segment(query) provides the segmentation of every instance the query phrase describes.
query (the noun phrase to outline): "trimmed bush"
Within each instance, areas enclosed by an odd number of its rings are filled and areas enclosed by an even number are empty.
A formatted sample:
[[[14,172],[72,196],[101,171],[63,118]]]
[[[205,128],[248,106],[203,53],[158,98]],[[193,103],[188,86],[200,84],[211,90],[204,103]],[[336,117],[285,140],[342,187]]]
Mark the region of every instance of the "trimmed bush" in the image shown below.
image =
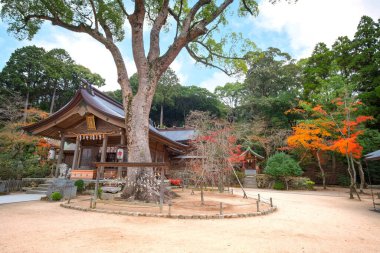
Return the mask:
[[[270,157],[267,162],[266,169],[265,167],[264,173],[269,175],[275,178],[287,177],[292,176],[298,176],[302,175],[303,171],[302,170],[296,161],[288,155],[284,153],[276,153],[276,154]]]
[[[74,185],[77,187],[77,191],[81,193],[82,191],[83,193],[84,187],[84,181],[82,179],[78,179],[80,180],[75,181]]]
[[[308,190],[314,190],[314,188],[313,188],[315,184],[316,183],[310,180],[307,180],[306,182],[306,186]]]
[[[54,192],[50,195],[50,199],[54,201],[58,201],[62,199],[63,196],[62,195],[60,192]]]
[[[281,181],[276,181],[273,186],[273,189],[278,190],[285,190],[286,186],[285,188],[285,184]]]

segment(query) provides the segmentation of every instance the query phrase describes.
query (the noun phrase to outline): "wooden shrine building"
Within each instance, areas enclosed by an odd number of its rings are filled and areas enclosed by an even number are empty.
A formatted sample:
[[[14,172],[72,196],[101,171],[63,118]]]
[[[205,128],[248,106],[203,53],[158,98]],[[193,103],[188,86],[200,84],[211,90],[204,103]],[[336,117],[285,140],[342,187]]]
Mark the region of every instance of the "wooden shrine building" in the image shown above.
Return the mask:
[[[244,170],[245,175],[252,175],[261,173],[259,166],[256,164],[260,161],[264,160],[264,157],[258,154],[253,150],[249,147],[239,156],[243,157],[242,165],[242,169]]]
[[[65,163],[72,169],[70,178],[94,179],[96,172],[94,162],[127,162],[124,113],[122,105],[91,86],[87,86],[78,90],[72,100],[62,108],[47,118],[39,122],[24,128],[28,133],[62,141],[61,142],[57,158],[57,164]],[[194,134],[194,129],[179,128],[167,130],[159,130],[150,125],[149,138],[149,143],[153,162],[170,162],[174,157],[186,154],[189,149],[188,142]],[[100,178],[124,178],[127,172],[120,167],[112,167],[100,169]],[[120,151],[118,157],[122,159],[117,159],[116,151]],[[71,150],[67,147],[73,147]]]

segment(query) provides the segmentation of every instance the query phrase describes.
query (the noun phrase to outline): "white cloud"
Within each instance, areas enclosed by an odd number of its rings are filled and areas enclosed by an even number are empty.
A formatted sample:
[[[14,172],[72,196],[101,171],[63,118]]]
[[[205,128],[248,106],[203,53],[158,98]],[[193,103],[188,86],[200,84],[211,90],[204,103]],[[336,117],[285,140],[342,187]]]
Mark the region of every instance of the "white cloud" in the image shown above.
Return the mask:
[[[235,77],[231,77],[220,71],[216,71],[218,72],[214,72],[211,77],[203,81],[199,84],[200,87],[205,88],[212,92],[214,92],[215,88],[218,86],[223,86],[228,82],[235,82],[239,80]]]
[[[346,35],[352,38],[362,15],[366,15],[370,16],[376,20],[379,18],[380,10],[380,1],[376,0],[300,0],[295,4],[289,4],[284,1],[273,5],[264,0],[260,5],[260,14],[258,18],[253,20],[259,27],[269,31],[280,32],[284,32],[289,38],[290,47],[296,52],[295,58],[309,56],[317,42],[323,42],[330,46],[340,36]]]
[[[106,79],[106,85],[101,88],[103,90],[112,90],[121,89],[117,81],[117,74],[115,64],[109,51],[104,46],[87,35],[72,33],[68,36],[66,34],[54,31],[52,36],[48,38],[44,37],[33,41],[37,46],[41,46],[48,50],[55,48],[61,48],[65,49],[76,62],[90,69],[91,71],[99,74]],[[129,75],[131,75],[136,72],[136,68],[133,62],[124,56],[125,62]]]
[[[184,62],[181,58],[177,58],[171,63],[170,68],[174,70],[182,85],[186,84],[188,80],[188,75],[185,73],[183,68]]]

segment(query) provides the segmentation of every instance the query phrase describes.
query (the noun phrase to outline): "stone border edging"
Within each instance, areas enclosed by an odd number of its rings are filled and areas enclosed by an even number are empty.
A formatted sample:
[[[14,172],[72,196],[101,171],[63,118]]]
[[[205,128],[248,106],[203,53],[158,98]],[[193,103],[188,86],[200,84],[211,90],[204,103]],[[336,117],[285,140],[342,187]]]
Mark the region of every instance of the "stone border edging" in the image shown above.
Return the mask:
[[[151,217],[167,218],[178,219],[213,219],[236,218],[244,218],[258,216],[267,215],[277,210],[276,206],[271,207],[269,210],[260,212],[238,213],[228,214],[218,215],[220,214],[210,215],[205,214],[201,215],[191,215],[171,214],[173,215],[158,213],[132,212],[113,210],[97,209],[87,208],[78,206],[74,206],[66,203],[61,203],[60,206],[65,208],[82,211],[88,212],[92,212],[112,214],[116,214],[129,216],[133,216],[138,217],[136,216]]]

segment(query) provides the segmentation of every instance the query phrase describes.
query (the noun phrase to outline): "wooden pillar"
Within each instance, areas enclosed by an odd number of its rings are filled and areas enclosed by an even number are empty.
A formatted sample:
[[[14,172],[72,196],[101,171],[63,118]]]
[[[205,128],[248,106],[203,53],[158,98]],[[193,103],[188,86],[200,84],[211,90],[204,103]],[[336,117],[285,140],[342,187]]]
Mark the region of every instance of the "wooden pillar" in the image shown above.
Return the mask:
[[[108,136],[106,134],[103,139],[102,149],[101,158],[101,162],[105,162],[106,161],[107,149]],[[99,171],[100,175],[99,175],[102,180],[104,177],[104,166],[101,166]]]
[[[72,166],[72,170],[73,170],[77,169],[78,159],[79,150],[80,142],[79,135],[76,139],[76,144],[73,160]]]
[[[60,150],[58,156],[56,169],[55,173],[55,177],[58,177],[59,173],[58,165],[62,163],[63,157],[64,148],[65,138],[63,134],[61,137]]]
[[[123,130],[121,132],[121,136],[120,143],[121,145],[125,145],[125,134]],[[122,168],[124,168],[119,166],[118,169],[117,174],[117,178],[120,179],[122,178]],[[124,160],[125,159],[120,159],[119,162],[123,162]]]
[[[161,177],[160,186],[160,213],[162,213],[164,200],[164,167],[161,167],[161,172],[160,179]]]
[[[99,176],[100,172],[99,167],[96,167],[96,180],[95,187],[94,191],[93,200],[91,203],[91,208],[96,208],[96,202],[98,198],[99,186],[99,182],[100,174]]]

